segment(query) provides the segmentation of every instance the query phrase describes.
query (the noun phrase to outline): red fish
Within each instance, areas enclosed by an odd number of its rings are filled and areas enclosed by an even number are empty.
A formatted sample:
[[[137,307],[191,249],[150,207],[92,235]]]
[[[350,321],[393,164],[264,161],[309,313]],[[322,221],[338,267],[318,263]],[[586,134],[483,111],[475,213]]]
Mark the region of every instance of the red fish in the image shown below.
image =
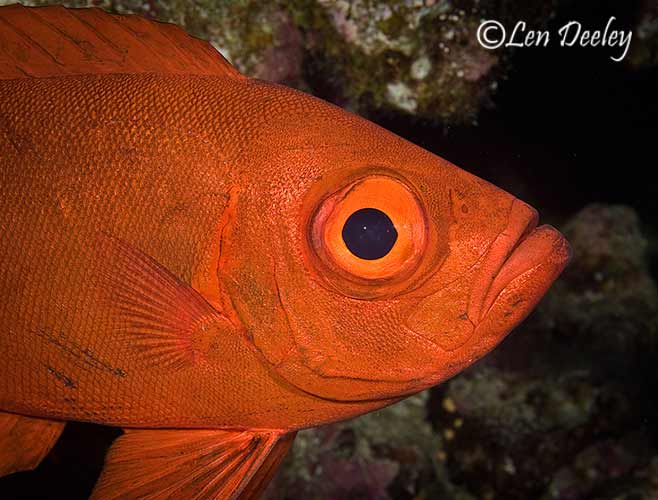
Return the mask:
[[[537,226],[537,211],[511,195],[363,119],[301,92],[241,75],[209,45],[170,25],[88,9],[0,7],[0,320],[0,475],[35,467],[52,446],[69,419],[119,426],[126,430],[111,448],[93,498],[252,498],[267,484],[299,429],[348,418],[380,408],[447,379],[488,352],[529,313],[569,261],[569,245],[560,233],[549,226]]]

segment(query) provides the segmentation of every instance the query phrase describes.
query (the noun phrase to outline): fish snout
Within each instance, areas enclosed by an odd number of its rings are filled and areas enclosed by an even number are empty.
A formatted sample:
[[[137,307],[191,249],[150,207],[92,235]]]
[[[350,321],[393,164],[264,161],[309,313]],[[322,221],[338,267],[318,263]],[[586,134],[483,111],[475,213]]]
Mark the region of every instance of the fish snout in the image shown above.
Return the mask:
[[[568,263],[571,258],[571,248],[564,236],[552,226],[544,225],[537,227],[538,215],[536,210],[516,198],[512,205],[507,225],[492,242],[484,257],[482,264],[478,269],[473,280],[468,301],[467,313],[470,320],[476,325],[480,324],[504,292],[511,287],[515,289],[518,299],[514,307],[522,303],[533,304],[524,308],[529,313]]]
[[[538,216],[536,210],[519,200],[514,200],[506,226],[493,240],[483,254],[478,265],[474,266],[457,280],[415,303],[406,323],[414,335],[421,337],[437,346],[437,367],[428,379],[429,383],[446,377],[478,359],[494,347],[530,313],[571,259],[571,249],[568,242],[560,232],[548,225],[537,226]]]

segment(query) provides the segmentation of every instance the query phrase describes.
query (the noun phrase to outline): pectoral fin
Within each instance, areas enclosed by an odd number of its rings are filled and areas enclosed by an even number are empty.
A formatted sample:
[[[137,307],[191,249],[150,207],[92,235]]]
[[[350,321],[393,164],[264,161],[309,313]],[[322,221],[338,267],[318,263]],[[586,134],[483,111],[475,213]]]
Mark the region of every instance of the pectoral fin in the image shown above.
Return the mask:
[[[233,328],[231,322],[217,310],[198,292],[186,284],[155,260],[124,241],[99,233],[97,241],[96,261],[104,264],[98,276],[104,296],[104,308],[113,320],[113,333],[122,337],[136,350],[141,351],[145,364],[175,370],[195,363],[204,358],[216,343],[220,332],[227,332]]]
[[[91,496],[92,500],[135,498],[145,500],[172,498],[218,499],[250,499],[258,497],[270,480],[294,439],[295,433],[284,434],[276,431],[173,430],[127,430],[125,434],[116,440],[108,454],[103,472]]]
[[[0,412],[0,477],[5,475],[24,470],[31,470],[37,467],[56,442],[65,426],[64,422],[29,417],[10,413]]]

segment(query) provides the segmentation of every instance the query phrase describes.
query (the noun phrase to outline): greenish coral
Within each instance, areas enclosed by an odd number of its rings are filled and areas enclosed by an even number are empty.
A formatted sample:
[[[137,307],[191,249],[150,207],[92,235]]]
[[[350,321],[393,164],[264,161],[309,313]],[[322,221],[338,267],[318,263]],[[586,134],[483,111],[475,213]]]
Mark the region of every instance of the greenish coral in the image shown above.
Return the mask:
[[[482,17],[503,15],[512,1],[496,2],[489,0],[279,0],[260,2],[253,0],[199,0],[192,2],[181,0],[97,0],[68,0],[65,4],[71,6],[95,5],[119,13],[138,13],[154,19],[179,24],[194,35],[208,40],[245,74],[292,85],[361,112],[382,109],[402,112],[450,123],[466,123],[474,121],[479,111],[496,90],[498,80],[505,72],[506,65],[499,52],[488,51],[477,43],[475,33]],[[546,9],[533,9],[528,20],[543,19]],[[50,4],[55,0],[32,0],[31,4]]]
[[[474,7],[468,14],[464,9],[455,7],[451,1],[411,1],[407,0],[385,1],[362,0],[351,2],[336,0],[320,0],[319,3],[333,32],[323,38],[325,46],[331,44],[338,48],[327,52],[341,53],[337,68],[345,80],[344,91],[358,106],[395,109],[448,122],[471,121],[492,90],[495,76],[491,71],[498,63],[497,56],[478,46],[474,34],[480,17]]]
[[[439,445],[439,439],[433,432],[426,418],[426,405],[428,394],[424,392],[395,405],[353,420],[299,432],[292,450],[268,495],[268,499],[309,498],[392,498],[391,491],[402,490],[408,495],[420,495],[421,483],[423,490],[436,486],[435,456]]]
[[[599,353],[603,359],[619,365],[625,360],[632,360],[637,354],[655,350],[658,343],[658,289],[650,274],[647,256],[648,242],[642,231],[638,215],[632,208],[626,206],[592,204],[580,211],[563,230],[573,248],[574,254],[573,260],[546,300],[541,311],[552,318],[554,327],[587,344],[589,349]],[[604,355],[613,351],[617,356]]]
[[[658,65],[658,5],[655,1],[649,0],[644,0],[641,5],[634,32],[634,42],[631,46],[631,55],[630,60],[631,64],[637,67],[646,67]]]
[[[448,123],[473,123],[481,107],[491,101],[491,96],[498,87],[498,80],[505,75],[507,65],[502,52],[489,51],[480,46],[475,35],[481,20],[488,17],[502,20],[519,15],[535,24],[545,23],[553,9],[553,1],[531,6],[508,0],[501,2],[469,0],[328,0],[307,1],[299,0],[292,3],[294,12],[304,12],[298,23],[306,33],[314,32],[320,36],[307,37],[307,48],[312,59],[311,66],[320,67],[316,80],[328,77],[338,82],[338,92],[347,99],[351,107],[364,111],[380,108],[403,112]]]

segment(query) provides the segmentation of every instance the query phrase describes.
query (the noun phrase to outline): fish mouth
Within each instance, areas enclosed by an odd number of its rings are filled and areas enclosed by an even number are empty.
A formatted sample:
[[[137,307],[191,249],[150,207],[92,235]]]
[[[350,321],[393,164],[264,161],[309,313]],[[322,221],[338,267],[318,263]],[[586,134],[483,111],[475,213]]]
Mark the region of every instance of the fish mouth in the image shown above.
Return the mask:
[[[537,227],[538,215],[536,210],[519,200],[514,200],[511,210],[507,227],[499,234],[491,245],[475,277],[471,291],[467,311],[469,319],[476,325],[481,323],[506,289],[510,288],[513,283],[524,298],[518,302],[525,302],[528,314],[568,263],[571,258],[571,250],[567,241],[561,233],[551,226],[545,225]],[[516,279],[529,276],[526,280]],[[532,271],[537,271],[530,277]]]

